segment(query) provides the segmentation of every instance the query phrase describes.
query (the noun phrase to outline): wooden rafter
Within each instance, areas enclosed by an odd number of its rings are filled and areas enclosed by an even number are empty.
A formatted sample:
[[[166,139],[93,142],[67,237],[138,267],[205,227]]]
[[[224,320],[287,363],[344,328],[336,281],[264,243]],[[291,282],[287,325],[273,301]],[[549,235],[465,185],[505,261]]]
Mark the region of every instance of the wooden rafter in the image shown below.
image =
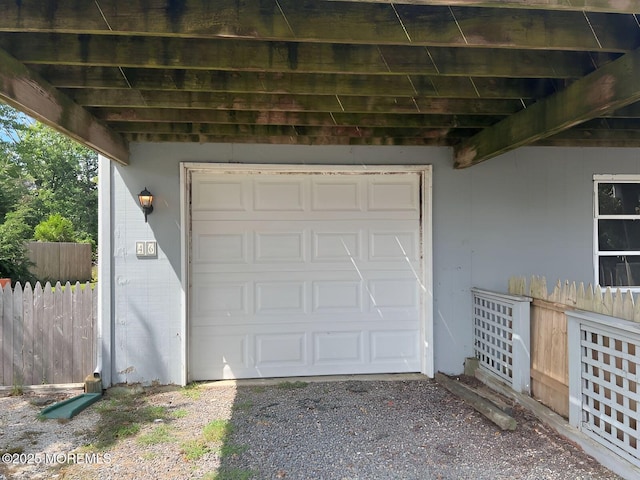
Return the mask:
[[[334,2],[364,3],[401,4],[405,4],[429,6],[449,5],[473,7],[517,9],[536,9],[564,11],[588,11],[610,13],[640,13],[640,5],[634,1],[596,0],[573,0],[569,1],[565,0],[326,0]]]
[[[578,78],[593,70],[594,65],[599,66],[619,57],[620,53],[600,52],[499,49],[494,50],[482,48],[466,49],[443,47],[386,46],[287,42],[264,42],[212,39],[204,42],[199,39],[147,37],[123,37],[116,35],[102,35],[94,37],[68,34],[33,34],[17,33],[0,36],[0,47],[27,64],[41,64],[195,69],[212,70],[306,73],[423,75],[516,77],[525,78]]]
[[[0,49],[0,99],[61,132],[89,146],[104,155],[122,164],[127,164],[129,157],[128,143],[119,134],[113,131],[97,120],[85,110],[49,84],[38,75],[30,71],[22,64],[5,52]]]
[[[0,18],[0,32],[49,32],[80,34],[106,34],[195,38],[199,39],[228,38],[280,41],[392,45],[487,47],[542,49],[626,51],[633,48],[633,38],[617,35],[615,30],[628,28],[636,24],[632,15],[616,16],[617,29],[600,25],[600,12],[586,18],[582,9],[542,10],[506,9],[502,8],[490,10],[470,6],[472,2],[460,2],[464,9],[451,2],[435,2],[426,8],[427,1],[416,5],[398,3],[336,2],[329,4],[325,1],[306,2],[304,9],[299,8],[300,0],[282,0],[270,2],[247,0],[240,5],[236,0],[219,0],[215,2],[185,2],[180,10],[168,11],[166,0],[150,0],[145,2],[86,2],[80,12],[78,3],[66,2],[50,3],[47,9],[36,2],[6,5]]]
[[[557,82],[547,78],[495,78],[434,75],[364,75],[277,73],[222,71],[209,71],[174,69],[158,69],[102,67],[31,65],[32,69],[42,73],[55,87],[71,91],[87,89],[118,90],[130,88],[134,90],[245,93],[270,93],[275,94],[381,96],[488,99],[532,99],[544,97],[561,88]]]
[[[640,76],[640,48],[578,80],[564,90],[550,96],[467,139],[455,148],[454,160],[456,168],[465,168],[521,146],[535,142],[563,131],[586,121],[628,105],[640,100],[640,84],[637,80]]]

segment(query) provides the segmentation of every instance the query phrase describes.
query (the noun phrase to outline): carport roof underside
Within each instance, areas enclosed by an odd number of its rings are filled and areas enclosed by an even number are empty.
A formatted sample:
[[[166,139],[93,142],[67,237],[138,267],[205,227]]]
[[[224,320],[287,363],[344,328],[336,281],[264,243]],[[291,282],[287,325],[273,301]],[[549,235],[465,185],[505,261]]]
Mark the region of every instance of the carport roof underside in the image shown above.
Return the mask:
[[[222,142],[314,145],[430,145],[453,146],[453,164],[461,169],[524,145],[640,147],[640,2],[623,0],[239,0],[106,0],[84,1],[0,0],[0,98],[92,147],[113,160],[127,164],[130,142]]]

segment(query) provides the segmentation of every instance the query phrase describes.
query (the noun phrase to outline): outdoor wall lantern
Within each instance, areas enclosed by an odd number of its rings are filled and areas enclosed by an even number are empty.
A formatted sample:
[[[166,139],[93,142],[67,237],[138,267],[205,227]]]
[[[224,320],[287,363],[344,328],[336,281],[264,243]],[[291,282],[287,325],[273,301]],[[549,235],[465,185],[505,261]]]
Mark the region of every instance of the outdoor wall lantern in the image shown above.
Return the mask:
[[[138,197],[140,205],[144,213],[145,219],[145,224],[147,221],[147,216],[153,212],[153,195],[145,187],[144,190],[139,193]]]

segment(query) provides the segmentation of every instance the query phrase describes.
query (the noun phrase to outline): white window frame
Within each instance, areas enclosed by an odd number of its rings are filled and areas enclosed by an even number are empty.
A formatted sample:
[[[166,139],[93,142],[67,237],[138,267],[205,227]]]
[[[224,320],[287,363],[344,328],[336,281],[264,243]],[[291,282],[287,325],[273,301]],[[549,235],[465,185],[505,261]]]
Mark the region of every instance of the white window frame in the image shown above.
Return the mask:
[[[593,244],[594,258],[593,262],[595,285],[599,285],[600,272],[599,269],[599,261],[600,257],[613,256],[640,256],[640,250],[624,250],[618,251],[608,250],[600,251],[599,246],[599,238],[598,221],[610,219],[619,220],[636,220],[640,221],[640,214],[632,215],[600,215],[599,208],[598,187],[600,183],[635,183],[640,184],[640,174],[599,174],[593,176],[593,226]],[[611,286],[611,290],[620,289],[626,291],[640,292],[640,285],[621,285],[619,286]],[[608,287],[604,286],[600,287],[604,289]]]

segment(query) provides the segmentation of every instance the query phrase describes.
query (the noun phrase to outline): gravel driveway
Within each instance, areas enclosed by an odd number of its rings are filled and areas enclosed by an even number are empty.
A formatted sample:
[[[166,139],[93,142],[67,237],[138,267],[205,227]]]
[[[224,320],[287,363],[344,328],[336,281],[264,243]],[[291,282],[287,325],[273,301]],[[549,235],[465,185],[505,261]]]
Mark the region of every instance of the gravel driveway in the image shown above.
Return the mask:
[[[104,400],[65,423],[53,420],[41,421],[36,419],[40,406],[33,406],[34,396],[0,398],[0,453],[14,451],[37,458],[47,452],[63,457],[76,453],[65,461],[0,466],[0,478],[33,479],[282,479],[612,479],[619,478],[516,405],[514,412],[519,427],[513,432],[502,431],[463,402],[430,379],[382,381],[356,379],[326,382],[285,381],[263,385],[214,383],[186,389],[158,387],[134,394],[138,407],[156,413],[161,418],[141,420],[138,430],[105,447],[95,448],[99,441],[95,430],[104,420],[100,413],[117,397],[116,390],[110,390]]]

